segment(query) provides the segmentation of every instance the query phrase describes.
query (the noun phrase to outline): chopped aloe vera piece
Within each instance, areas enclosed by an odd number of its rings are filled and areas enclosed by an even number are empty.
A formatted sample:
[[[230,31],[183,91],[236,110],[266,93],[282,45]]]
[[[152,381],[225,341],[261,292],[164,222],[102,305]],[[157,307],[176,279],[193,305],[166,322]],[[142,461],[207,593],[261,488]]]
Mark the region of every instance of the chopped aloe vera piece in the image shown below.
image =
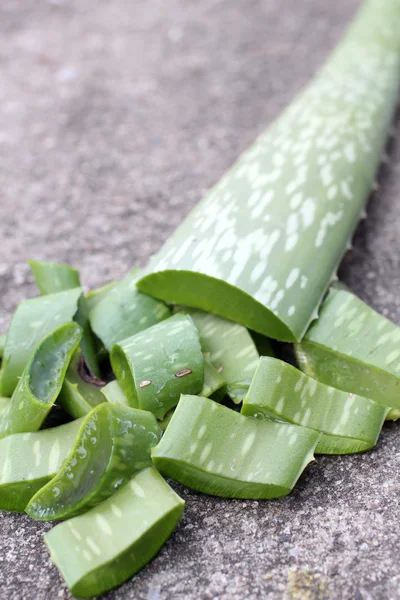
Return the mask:
[[[196,394],[202,391],[204,380],[204,363],[200,345],[198,332],[191,318],[186,315],[178,314],[113,346],[111,353],[111,362],[115,375],[131,406],[153,412],[158,419],[162,419],[166,413],[178,403],[181,394],[190,393]]]
[[[139,291],[136,286],[137,269],[127,275],[124,279],[112,286],[108,292],[94,307],[90,314],[90,321],[93,330],[109,352],[113,345],[169,317],[171,312],[165,304]]]
[[[45,336],[61,325],[72,321],[77,311],[78,300],[82,292],[80,288],[75,288],[70,290],[23,301],[17,308],[12,319],[6,339],[0,384],[0,394],[4,396],[11,396],[35,346]]]
[[[72,359],[67,371],[65,379],[60,393],[58,397],[57,402],[64,410],[74,418],[79,418],[84,416],[90,412],[93,408],[106,401],[106,399],[102,393],[103,382],[92,376],[91,384],[83,379],[84,361],[81,350],[78,350]]]
[[[74,288],[81,287],[79,272],[74,268],[64,264],[30,260],[28,262],[35,279],[41,295],[45,295],[68,290]]]
[[[318,382],[292,366],[280,360],[268,357],[262,357],[249,390],[243,403],[241,413],[247,416],[254,416],[260,418],[276,418],[317,430],[323,434],[314,452],[322,454],[348,454],[365,451],[375,446],[387,412],[386,408],[369,399],[339,390]]]
[[[4,334],[2,335],[0,335],[0,359],[3,357],[4,353],[5,346],[6,340],[6,335]]]
[[[400,327],[379,314],[349,291],[331,288],[322,306],[319,319],[313,323],[302,342],[294,347],[300,368],[306,373],[322,382],[340,389],[368,397],[385,406],[393,408],[400,408]]]
[[[10,402],[10,398],[2,397],[0,397],[0,415],[4,413],[7,408]]]
[[[163,419],[164,420],[159,421],[159,426],[162,432],[164,432],[169,424],[175,411],[175,406],[174,408],[167,412]]]
[[[50,552],[51,559],[60,571],[72,594],[79,597],[97,596],[119,585],[131,577],[142,568],[158,553],[177,525],[184,508],[184,502],[172,489],[155,469],[151,467],[137,474],[111,497],[85,514],[58,525],[45,534],[45,540]]]
[[[190,315],[199,331],[200,341],[203,352],[209,353],[211,362],[224,378],[227,383],[224,393],[228,394],[234,402],[240,403],[245,395],[258,364],[259,354],[255,344],[250,334],[246,328],[233,322],[213,314],[180,306],[178,310],[183,311]]]
[[[321,435],[314,430],[289,424],[269,421],[260,421],[246,417],[209,399],[193,396],[182,396],[173,416],[159,444],[152,451],[153,462],[161,473],[195,490],[209,494],[225,497],[259,499],[275,498],[289,494],[307,464],[313,459],[313,452]]]
[[[36,431],[40,428],[58,396],[71,358],[78,346],[82,335],[80,327],[74,323],[67,323],[56,329],[45,337],[41,341],[33,352],[26,366],[6,409],[0,417],[0,438],[15,433]]]
[[[400,420],[400,409],[390,409],[386,416],[385,421],[397,421],[399,418]]]
[[[101,393],[105,396],[105,399],[109,402],[113,403],[117,403],[125,406],[129,406],[129,402],[121,387],[118,382],[115,380],[110,382],[101,389]]]
[[[39,490],[31,500],[26,509],[27,514],[38,520],[66,519],[86,511],[106,499],[125,483],[138,471],[151,465],[150,449],[157,444],[161,433],[153,414],[116,404],[104,403],[96,408],[84,418],[74,444],[59,473],[46,485]]]
[[[209,397],[217,391],[226,386],[226,382],[224,378],[220,372],[215,368],[211,362],[210,357],[210,353],[203,353],[204,361],[204,381],[203,388],[199,395],[205,397]]]
[[[60,426],[32,433],[22,433],[14,434],[0,440],[0,510],[8,510],[23,512],[30,500],[38,490],[55,476],[73,446],[81,422],[77,420]]]
[[[232,168],[195,208],[149,264],[137,285],[144,292],[167,301],[197,307],[223,316],[270,337],[285,341],[298,341],[304,335],[343,256],[363,211],[374,181],[396,106],[400,79],[400,5],[398,0],[379,1],[373,0],[366,3],[341,43],[311,84],[256,143],[243,154]]]
[[[86,295],[86,300],[89,312],[90,313],[100,301],[104,299],[111,289],[116,285],[117,281],[112,281],[99,288],[89,291]]]

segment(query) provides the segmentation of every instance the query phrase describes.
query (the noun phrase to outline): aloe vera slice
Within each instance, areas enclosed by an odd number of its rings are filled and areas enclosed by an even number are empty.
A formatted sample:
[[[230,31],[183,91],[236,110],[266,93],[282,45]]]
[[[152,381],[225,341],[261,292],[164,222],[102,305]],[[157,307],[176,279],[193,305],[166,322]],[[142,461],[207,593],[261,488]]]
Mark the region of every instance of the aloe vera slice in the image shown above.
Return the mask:
[[[104,386],[101,390],[101,392],[107,401],[113,403],[117,403],[126,406],[130,406],[127,398],[118,382],[115,379]]]
[[[153,462],[161,473],[197,491],[224,497],[258,499],[275,498],[289,494],[307,464],[313,459],[313,452],[321,435],[314,430],[289,424],[269,421],[260,421],[243,416],[209,399],[193,396],[182,396],[173,416],[159,444],[152,451]]]
[[[322,306],[319,319],[313,323],[302,342],[294,347],[300,368],[306,373],[322,382],[340,389],[368,397],[387,407],[400,408],[400,327],[380,315],[349,291],[331,288]]]
[[[346,36],[313,82],[255,144],[243,154],[232,168],[195,208],[150,263],[137,284],[142,291],[166,301],[197,307],[223,316],[270,337],[285,341],[299,341],[305,333],[342,258],[364,208],[375,177],[396,105],[400,79],[400,5],[398,0],[369,0],[364,6]]]
[[[83,356],[81,350],[78,350],[72,359],[67,371],[65,379],[60,393],[57,400],[57,404],[61,406],[69,414],[76,419],[84,416],[90,412],[93,408],[106,401],[106,399],[102,393],[103,382],[94,377],[92,383],[85,381],[82,376],[83,362]]]
[[[365,451],[375,446],[388,409],[367,398],[335,389],[318,382],[292,366],[278,359],[267,357],[261,357],[253,380],[240,412],[247,416],[254,416],[260,418],[277,418],[299,425],[315,429],[323,433],[314,452],[321,454],[348,454]]]
[[[131,406],[153,412],[158,419],[162,419],[166,413],[178,403],[180,394],[191,393],[195,394],[202,391],[204,380],[204,363],[200,345],[198,332],[190,317],[186,315],[178,314],[115,345],[111,352],[111,362],[115,375]]]
[[[39,520],[49,520],[70,518],[95,506],[107,498],[132,477],[134,473],[151,465],[150,449],[157,444],[160,437],[160,431],[155,418],[151,413],[126,407],[117,404],[105,403],[94,409],[83,421],[74,444],[59,473],[46,485],[39,490],[27,505],[26,512],[33,518]]]
[[[102,342],[109,352],[113,345],[169,317],[171,313],[165,304],[139,291],[136,286],[137,270],[133,270],[122,280],[114,285],[109,291],[97,304],[90,313],[90,320],[93,331]]]
[[[81,597],[97,596],[119,585],[131,577],[156,555],[172,533],[180,518],[184,508],[184,501],[175,493],[154,468],[151,467],[140,472],[112,496],[85,514],[58,525],[45,534],[45,540],[50,552],[51,560],[56,564],[73,595]]]
[[[219,371],[215,368],[211,362],[210,357],[210,353],[203,353],[204,363],[204,380],[203,387],[199,395],[205,397],[209,397],[217,391],[221,389],[226,387],[226,383],[225,379]]]
[[[109,292],[118,282],[112,281],[99,288],[89,291],[86,295],[86,300],[89,312],[90,313],[100,301],[104,299]]]
[[[65,323],[71,322],[77,312],[78,300],[82,293],[80,288],[73,289],[23,301],[18,306],[13,316],[6,339],[0,384],[0,394],[4,396],[11,396],[34,348],[41,339],[58,327]]]
[[[23,512],[30,500],[38,490],[55,476],[72,447],[81,423],[77,420],[70,423],[49,429],[32,433],[22,433],[14,434],[0,440],[0,510],[8,510]]]
[[[33,352],[26,366],[6,409],[0,417],[0,438],[14,433],[31,432],[38,430],[41,426],[58,396],[71,358],[78,346],[82,335],[80,327],[74,323],[67,323],[56,329],[45,337],[41,341]]]
[[[7,408],[10,402],[10,398],[2,397],[0,397],[0,415],[4,413]]]
[[[243,400],[258,364],[259,354],[255,344],[250,334],[245,327],[213,314],[184,307],[178,307],[174,310],[183,311],[190,315],[199,332],[200,341],[203,352],[209,353],[210,361],[221,374],[227,383],[224,392],[229,395],[234,402],[239,403]]]

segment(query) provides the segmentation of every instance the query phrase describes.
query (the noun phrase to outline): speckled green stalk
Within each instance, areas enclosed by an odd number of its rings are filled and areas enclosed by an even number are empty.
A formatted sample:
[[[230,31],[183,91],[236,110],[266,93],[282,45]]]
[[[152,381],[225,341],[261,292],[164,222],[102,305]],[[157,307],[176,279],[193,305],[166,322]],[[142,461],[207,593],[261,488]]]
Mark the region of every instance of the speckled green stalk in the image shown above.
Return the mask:
[[[388,409],[367,398],[335,389],[318,382],[287,363],[274,358],[262,357],[241,410],[242,414],[259,418],[280,419],[302,426],[312,428],[322,433],[315,452],[319,454],[348,454],[365,451],[375,446]]]
[[[131,406],[153,412],[158,419],[162,419],[166,413],[178,403],[181,394],[196,394],[202,391],[204,380],[204,363],[200,345],[198,332],[191,318],[186,315],[178,314],[113,346],[111,353],[111,362],[115,375]]]
[[[81,424],[80,420],[76,420],[70,423],[49,429],[32,433],[21,433],[8,436],[0,441],[0,510],[8,510],[20,512],[24,511],[29,501],[40,488],[53,478],[60,469],[63,462],[70,452]]]
[[[211,362],[224,378],[227,383],[223,391],[229,395],[234,402],[239,403],[244,398],[258,364],[259,354],[255,344],[250,334],[246,328],[216,315],[184,307],[176,307],[175,309],[186,313],[190,315],[199,332],[200,341],[203,352],[209,353]]]
[[[300,340],[308,327],[348,245],[373,184],[397,101],[400,77],[400,4],[398,0],[368,0],[342,42],[314,81],[289,107],[282,116],[238,161],[188,217],[150,263],[137,285],[142,291],[164,300],[196,307],[219,314],[270,337],[286,341]]]
[[[74,323],[66,323],[46,336],[33,351],[7,407],[0,417],[0,438],[11,434],[36,431],[40,428],[59,394],[70,361],[80,342],[82,333],[80,327]]]
[[[300,368],[309,375],[331,386],[368,397],[387,407],[400,408],[400,327],[380,315],[349,291],[331,288],[321,308],[320,317],[311,326],[302,342],[294,347]]]
[[[129,480],[138,471],[151,465],[150,451],[160,438],[160,431],[155,418],[151,413],[122,406],[118,404],[104,403],[96,408],[83,420],[74,444],[59,473],[33,496],[26,509],[27,514],[38,520],[49,520],[66,519],[86,511],[103,501]]]
[[[176,527],[184,508],[184,502],[168,485],[153,467],[142,471],[107,500],[85,514],[58,525],[45,535],[45,540],[50,552],[51,560],[56,564],[73,595],[80,597],[97,596],[119,585],[131,577],[156,555]]]
[[[193,396],[182,396],[173,416],[159,444],[152,451],[153,462],[161,473],[195,490],[217,496],[237,498],[265,499],[288,495],[306,466],[313,459],[313,452],[321,435],[316,431],[294,425],[269,421],[259,421],[239,414],[209,399]]]
[[[170,316],[170,311],[165,304],[138,291],[136,285],[138,271],[134,270],[122,280],[111,287],[109,291],[99,300],[90,313],[90,322],[93,330],[109,352],[113,345],[146,329]]]
[[[82,363],[83,358],[81,350],[78,350],[72,359],[67,371],[65,379],[60,393],[57,400],[57,404],[61,406],[69,414],[76,419],[86,415],[96,406],[107,400],[102,393],[102,386],[87,382],[81,377]]]

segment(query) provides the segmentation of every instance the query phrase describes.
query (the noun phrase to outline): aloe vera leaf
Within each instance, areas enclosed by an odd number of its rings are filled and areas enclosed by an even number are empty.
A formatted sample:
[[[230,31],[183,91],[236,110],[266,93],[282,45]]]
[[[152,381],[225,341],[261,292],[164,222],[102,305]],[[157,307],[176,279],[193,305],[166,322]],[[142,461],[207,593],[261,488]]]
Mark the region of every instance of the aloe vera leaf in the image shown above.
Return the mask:
[[[343,390],[368,397],[385,406],[400,409],[400,327],[377,313],[352,293],[344,290],[331,288],[321,308],[320,317],[312,324],[303,341],[295,346],[296,355],[300,368],[306,373],[324,383]]]
[[[78,346],[82,335],[80,327],[74,323],[66,323],[55,330],[42,339],[32,353],[6,409],[0,417],[0,438],[16,433],[37,431],[41,426],[58,396],[71,358]]]
[[[313,452],[321,435],[314,430],[289,424],[269,421],[261,421],[244,416],[209,399],[196,396],[182,396],[171,420],[160,442],[152,451],[153,462],[161,473],[195,490],[217,496],[237,498],[265,499],[288,495],[306,466],[313,459]]]
[[[153,414],[116,404],[104,403],[96,408],[84,418],[74,444],[59,473],[35,494],[26,508],[26,512],[34,519],[45,520],[66,519],[81,513],[97,505],[111,495],[137,472],[151,465],[150,449],[160,440],[160,430]]]
[[[0,336],[0,359],[2,359],[4,354],[5,345],[6,341],[6,336],[7,335],[3,334],[1,335]]]
[[[209,353],[211,362],[224,378],[227,384],[223,392],[230,396],[234,402],[240,403],[243,399],[249,386],[258,364],[259,354],[255,344],[250,334],[245,327],[213,314],[184,307],[178,308],[190,315],[199,332],[200,341],[203,352]]]
[[[191,318],[186,315],[178,314],[113,346],[111,353],[111,362],[114,373],[131,406],[153,412],[158,419],[162,419],[166,413],[178,403],[181,394],[190,393],[195,394],[201,392],[204,382],[204,362],[199,340],[199,334]]]
[[[205,397],[209,397],[218,390],[226,386],[226,382],[224,378],[221,373],[217,370],[211,362],[210,357],[210,353],[203,353],[204,363],[204,380],[203,387],[199,395]]]
[[[172,489],[155,469],[151,467],[137,474],[111,497],[85,514],[60,524],[49,531],[44,538],[50,552],[51,560],[56,564],[72,594],[79,597],[97,596],[119,585],[131,577],[156,555],[174,530],[183,512],[184,502]]]
[[[400,420],[400,409],[390,409],[386,416],[385,421],[397,421],[399,418]]]
[[[142,291],[166,301],[188,305],[219,314],[267,336],[284,341],[299,341],[305,333],[342,258],[360,217],[373,184],[396,105],[400,78],[400,5],[398,0],[369,0],[363,7],[350,30],[326,64],[311,84],[237,162],[195,208],[149,264],[137,284]]]
[[[388,409],[367,398],[348,393],[323,384],[309,377],[294,367],[278,359],[267,357],[261,357],[253,380],[240,412],[247,416],[276,418],[316,430],[323,433],[314,452],[321,454],[348,454],[365,451],[375,446]]]
[[[89,291],[86,295],[86,300],[89,312],[90,313],[100,301],[104,299],[111,289],[116,285],[117,281],[112,281],[99,288]]]
[[[101,390],[101,392],[107,401],[113,403],[117,403],[126,406],[130,406],[129,402],[121,387],[118,382],[114,380],[105,385]]]
[[[169,317],[171,313],[165,304],[139,291],[136,286],[137,269],[113,286],[110,290],[98,303],[90,313],[90,322],[93,330],[109,352],[113,345]]]
[[[80,420],[76,420],[69,423],[56,427],[32,433],[17,433],[0,440],[0,510],[8,510],[23,512],[30,500],[38,490],[55,476],[73,445],[80,425]]]
[[[13,316],[6,339],[0,384],[0,394],[4,396],[11,396],[34,348],[40,340],[56,328],[65,323],[71,322],[77,310],[78,300],[81,294],[81,288],[73,289],[23,301],[18,306]]]
[[[96,378],[90,383],[84,380],[82,376],[83,362],[83,356],[80,348],[74,355],[68,368],[62,388],[57,400],[57,404],[61,406],[66,412],[76,419],[84,416],[90,412],[93,408],[106,401],[106,399],[102,393],[102,388],[105,384]]]

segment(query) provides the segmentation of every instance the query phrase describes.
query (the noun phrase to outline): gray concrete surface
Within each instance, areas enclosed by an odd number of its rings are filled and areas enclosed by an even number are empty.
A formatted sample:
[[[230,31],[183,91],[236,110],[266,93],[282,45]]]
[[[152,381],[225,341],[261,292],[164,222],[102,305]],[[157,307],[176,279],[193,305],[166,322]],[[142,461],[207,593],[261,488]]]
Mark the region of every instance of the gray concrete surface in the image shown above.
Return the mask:
[[[68,262],[80,266],[85,283],[91,288],[123,273],[133,264],[143,264],[208,188],[314,73],[341,34],[358,4],[357,0],[201,0],[1,0],[0,15],[0,327],[4,330],[17,301],[36,292],[24,260],[30,257]],[[206,497],[178,488],[188,503],[181,524],[159,556],[133,580],[108,596],[110,600],[281,599],[294,600],[394,600],[399,598],[399,515],[400,425],[386,425],[378,447],[367,455],[339,458],[317,458],[289,498],[270,502],[225,501]],[[357,231],[354,251],[345,260],[341,275],[365,299],[384,314],[400,323],[400,146],[393,143],[391,166],[384,171],[381,191],[370,201],[369,218]],[[47,600],[71,598],[43,547],[42,536],[49,526],[36,524],[25,517],[0,514],[0,600]]]

